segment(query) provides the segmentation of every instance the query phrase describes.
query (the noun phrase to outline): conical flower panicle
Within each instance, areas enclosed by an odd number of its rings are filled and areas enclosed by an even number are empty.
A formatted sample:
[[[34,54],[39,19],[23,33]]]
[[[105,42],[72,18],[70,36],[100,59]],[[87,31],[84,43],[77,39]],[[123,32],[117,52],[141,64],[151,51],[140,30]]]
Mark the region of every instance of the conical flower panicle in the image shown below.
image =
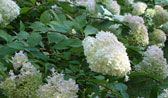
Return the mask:
[[[98,72],[104,74],[115,76],[122,76],[120,77],[127,75],[130,71],[131,70],[130,63],[129,59],[127,55],[125,46],[120,42],[118,41],[117,37],[113,34],[109,32],[106,32],[102,31],[98,33],[95,38],[93,37],[86,37],[83,41],[84,53],[86,57],[87,61],[88,62],[90,66],[89,66],[92,71]]]

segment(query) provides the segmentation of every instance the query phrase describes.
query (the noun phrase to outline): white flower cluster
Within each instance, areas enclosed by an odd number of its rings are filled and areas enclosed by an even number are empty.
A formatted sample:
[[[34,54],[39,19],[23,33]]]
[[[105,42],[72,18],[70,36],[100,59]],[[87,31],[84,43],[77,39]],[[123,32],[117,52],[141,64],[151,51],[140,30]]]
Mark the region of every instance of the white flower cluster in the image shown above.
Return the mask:
[[[154,20],[155,25],[158,26],[159,26],[167,22],[168,20],[168,14],[167,10],[163,9],[164,8],[158,5],[156,5],[155,8],[155,14],[153,18]]]
[[[120,5],[116,2],[118,1],[112,0],[105,0],[104,3],[106,7],[112,14],[119,15],[120,13]]]
[[[86,7],[88,11],[93,12],[95,12],[96,8],[96,1],[94,0],[75,0],[76,4],[81,6],[85,6]]]
[[[133,27],[135,26],[133,25],[144,24],[144,21],[142,17],[138,16],[133,16],[130,14],[126,15],[124,17],[124,22],[127,22],[128,24],[128,26]]]
[[[106,74],[114,76],[124,76],[128,74],[126,73],[129,73],[131,69],[130,63],[129,59],[127,55],[125,46],[120,42],[118,41],[117,37],[113,34],[109,32],[100,31],[96,36],[96,38],[90,37],[89,36],[84,39],[83,41],[84,53],[86,57],[87,61],[90,65],[91,66],[89,66],[92,71],[99,72],[103,74]]]
[[[47,81],[47,83],[43,85],[41,85],[42,83],[42,77],[40,72],[29,62],[27,56],[22,52],[24,51],[19,51],[21,52],[14,54],[16,55],[12,58],[12,62],[15,64],[19,64],[19,69],[15,66],[17,65],[13,66],[16,67],[14,71],[12,69],[9,73],[10,77],[6,78],[5,81],[1,82],[0,84],[0,88],[4,90],[5,94],[10,98],[50,98],[77,98],[78,86],[75,81],[71,79],[67,80],[64,79],[64,75],[62,74],[57,73],[53,68],[52,71],[52,76],[48,76]],[[17,75],[16,73],[17,71]]]
[[[78,87],[78,86],[75,81],[71,79],[67,80],[64,79],[64,75],[62,74],[60,74],[54,71],[56,70],[52,69],[52,76],[49,76],[47,80],[47,84],[41,85],[38,90],[37,93],[38,91],[38,97],[41,98],[76,98],[78,97],[76,93],[77,93],[79,88]]]
[[[14,77],[20,77],[20,78],[24,76],[30,75],[34,75],[38,73],[39,73],[33,65],[29,62],[28,63],[28,58],[26,54],[23,53],[23,51],[19,51],[17,54],[16,52],[14,57],[12,57],[12,61],[11,61],[15,70],[19,70],[17,69],[22,68],[20,70],[20,74],[16,76],[15,76],[13,72],[12,74],[13,71],[10,72],[10,75]],[[11,76],[10,78],[12,78]]]
[[[164,89],[163,92],[156,98],[168,98],[168,89]]]
[[[136,70],[143,72],[147,74],[152,77],[156,78],[157,79],[161,79],[159,80],[165,79],[168,75],[168,65],[166,59],[164,58],[163,51],[158,46],[154,45],[153,46],[149,46],[147,50],[144,54],[144,57],[142,61],[136,66]]]
[[[22,52],[24,51],[19,51],[21,52],[15,53],[15,55],[16,56],[12,57],[12,61],[11,61],[13,65],[14,69],[17,69],[21,67],[24,63],[28,62],[28,60],[27,55]]]
[[[17,18],[17,17],[20,13],[20,8],[14,1],[10,0],[0,0],[0,24],[3,26],[9,24],[9,22],[10,22],[16,18]]]
[[[42,79],[41,77],[41,73],[29,62],[27,56],[22,52],[24,51],[20,51],[20,52],[15,54],[15,55],[12,59],[13,66],[14,68],[14,72],[12,69],[9,73],[10,76],[9,77],[5,79],[6,80],[0,83],[0,88],[4,90],[4,92],[9,92],[5,95],[10,98],[34,98],[35,94],[36,96],[36,91],[41,83]],[[16,73],[17,71],[17,75]]]
[[[154,29],[154,30],[150,35],[150,43],[153,44],[154,44],[160,47],[163,47],[166,40],[166,35],[162,30],[158,29]]]
[[[145,25],[144,26],[144,21],[142,17],[137,16],[133,16],[129,14],[130,15],[126,15],[124,18],[124,22],[128,23],[128,25],[131,29],[129,33],[129,43],[133,45],[144,46],[148,45],[149,43],[148,31]]]
[[[145,15],[153,18],[155,14],[155,10],[151,8],[148,8],[145,13]]]
[[[144,3],[142,2],[138,2],[133,4],[133,9],[132,13],[135,15],[140,15],[144,14],[147,7],[148,6]]]

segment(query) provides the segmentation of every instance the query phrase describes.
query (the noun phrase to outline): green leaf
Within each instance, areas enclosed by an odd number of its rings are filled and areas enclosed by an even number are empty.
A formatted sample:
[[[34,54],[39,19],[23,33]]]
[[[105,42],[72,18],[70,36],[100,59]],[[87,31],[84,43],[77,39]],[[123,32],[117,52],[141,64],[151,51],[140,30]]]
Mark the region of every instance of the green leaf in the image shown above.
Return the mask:
[[[93,76],[98,80],[104,80],[106,78],[102,75],[97,75],[99,76]]]
[[[82,41],[79,39],[69,39],[69,46],[72,47],[77,47],[75,48],[80,47],[82,46]]]
[[[36,0],[31,0],[32,4],[35,4],[36,2]]]
[[[33,32],[33,34],[32,32],[27,41],[27,42],[29,45],[33,47],[39,44],[40,44],[40,43],[42,39],[41,35],[38,33]]]
[[[73,20],[74,28],[75,28],[79,30],[81,30],[85,25],[86,27],[87,21],[86,20],[86,16],[84,15],[82,15],[77,17]]]
[[[72,22],[68,21],[59,22],[55,21],[52,21],[49,25],[53,30],[58,32],[65,33],[71,30],[72,28],[72,24],[73,26]]]
[[[67,38],[65,35],[55,32],[49,32],[48,35],[48,39],[50,43],[56,43],[56,44],[64,40],[64,39],[68,39]]]
[[[21,20],[20,23],[20,31],[24,31],[25,30],[25,26],[23,22]]]
[[[26,31],[22,31],[17,34],[17,39],[21,40],[25,40],[30,36],[29,33],[25,32]]]
[[[7,44],[8,47],[18,50],[22,50],[25,49],[25,45],[23,43],[17,41]]]
[[[87,25],[84,31],[85,35],[86,36],[90,35],[95,34],[98,32],[98,29],[90,25]]]
[[[61,50],[63,49],[66,49],[70,47],[72,47],[77,48],[82,46],[82,44],[81,40],[77,39],[66,39],[64,40],[59,43],[53,46],[55,47],[52,48]]]
[[[45,11],[41,14],[40,19],[41,22],[45,23],[45,24],[50,22],[52,20],[52,16],[49,10],[48,10],[46,11]]]
[[[32,8],[28,7],[25,7],[21,8],[21,14],[25,14]]]
[[[117,90],[122,91],[126,91],[127,90],[127,86],[125,84],[121,83],[115,83],[114,85]]]
[[[13,37],[6,32],[2,30],[0,30],[0,38],[1,38],[7,42],[8,43],[12,41],[13,39]]]
[[[32,29],[34,30],[32,31],[35,31],[43,33],[47,32],[49,29],[46,25],[41,22],[37,21],[33,23],[32,23],[30,27]]]

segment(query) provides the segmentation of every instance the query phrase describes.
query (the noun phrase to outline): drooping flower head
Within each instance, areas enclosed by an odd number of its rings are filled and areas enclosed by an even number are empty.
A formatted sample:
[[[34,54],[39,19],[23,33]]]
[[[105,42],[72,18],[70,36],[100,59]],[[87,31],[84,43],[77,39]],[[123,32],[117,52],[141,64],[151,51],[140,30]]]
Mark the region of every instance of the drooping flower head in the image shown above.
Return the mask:
[[[10,22],[16,18],[17,18],[17,17],[20,13],[20,8],[14,1],[10,0],[1,0],[0,3],[0,13],[2,16],[3,21],[1,22],[0,23],[2,26],[5,25],[9,24]]]
[[[168,65],[166,59],[164,58],[163,51],[158,46],[154,45],[153,46],[149,46],[147,50],[144,54],[144,58],[143,58],[142,62],[141,62],[136,66],[136,70],[141,71],[139,72],[143,72],[148,75],[159,80],[161,80],[165,79],[168,75]]]
[[[133,4],[133,9],[132,13],[135,15],[140,15],[144,14],[147,7],[148,6],[144,3],[142,2],[138,2]]]
[[[96,72],[100,72],[100,73],[114,76],[118,76],[120,77],[124,76],[129,73],[131,69],[130,64],[130,63],[129,59],[127,55],[125,46],[120,42],[118,41],[117,37],[113,34],[109,32],[106,32],[102,31],[98,33],[95,38],[93,37],[86,37],[83,41],[84,53],[86,57],[88,63],[91,70]]]
[[[64,79],[64,75],[62,74],[60,74],[54,71],[56,70],[52,69],[52,75],[48,77],[47,82],[46,84],[40,86],[37,92],[38,96],[38,98],[76,98],[78,97],[76,93],[78,92],[78,86],[75,81],[71,79],[67,80]]]

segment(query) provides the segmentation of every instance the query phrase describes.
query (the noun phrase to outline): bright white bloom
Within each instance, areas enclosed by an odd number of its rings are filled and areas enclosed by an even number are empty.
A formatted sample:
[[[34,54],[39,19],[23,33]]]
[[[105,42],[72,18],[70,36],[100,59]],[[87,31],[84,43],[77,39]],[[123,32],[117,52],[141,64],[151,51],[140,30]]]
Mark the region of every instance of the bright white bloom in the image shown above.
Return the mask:
[[[96,1],[94,0],[76,0],[76,4],[81,6],[85,6],[86,7],[88,11],[93,12],[95,12],[96,8]]]
[[[151,44],[154,44],[160,47],[161,45],[161,47],[164,46],[164,42],[166,41],[166,35],[162,30],[158,29],[154,29],[154,31],[150,34],[150,38]]]
[[[168,98],[168,89],[164,89],[162,93],[157,97],[159,98]]]
[[[56,70],[52,70],[52,76],[49,76],[47,80],[47,84],[41,85],[38,90],[37,93],[38,93],[38,97],[41,98],[76,98],[78,97],[76,93],[78,92],[78,86],[75,81],[71,79],[67,80],[64,80],[64,76],[65,75],[61,74],[58,73],[54,71]]]
[[[132,13],[135,15],[140,15],[144,14],[147,7],[148,6],[144,3],[142,2],[138,2],[133,4],[133,9]]]
[[[130,44],[135,45],[141,46],[145,46],[149,44],[148,30],[147,29],[145,25],[144,26],[144,21],[142,17],[129,15],[126,15],[124,19],[124,22],[128,23],[128,25],[131,29],[129,33],[128,39]]]
[[[128,73],[129,73],[131,69],[130,64],[130,63],[129,59],[127,55],[125,46],[120,42],[118,41],[117,37],[113,34],[109,32],[100,31],[96,36],[96,38],[87,36],[83,41],[84,53],[86,57],[87,61],[90,65],[91,66],[89,66],[92,71],[99,72],[103,74],[106,74],[114,76],[124,76]]]
[[[20,13],[20,8],[14,1],[10,0],[0,0],[0,14],[2,15],[3,21],[1,24],[3,25],[7,25],[8,23],[16,18],[17,18],[17,17]]]
[[[12,57],[12,61],[11,61],[15,70],[19,68],[25,63],[28,61],[27,55],[22,52],[24,51],[19,51],[17,54],[16,52],[14,57]]]
[[[163,51],[158,46],[154,45],[153,46],[149,46],[147,50],[144,54],[144,58],[143,58],[142,62],[141,62],[136,66],[136,70],[143,72],[146,74],[147,74],[152,77],[160,80],[165,79],[168,75],[168,65],[166,59],[164,58]]]
[[[120,13],[120,5],[116,2],[118,1],[110,0],[105,0],[104,3],[105,4],[107,9],[113,14],[115,14],[119,15]]]

